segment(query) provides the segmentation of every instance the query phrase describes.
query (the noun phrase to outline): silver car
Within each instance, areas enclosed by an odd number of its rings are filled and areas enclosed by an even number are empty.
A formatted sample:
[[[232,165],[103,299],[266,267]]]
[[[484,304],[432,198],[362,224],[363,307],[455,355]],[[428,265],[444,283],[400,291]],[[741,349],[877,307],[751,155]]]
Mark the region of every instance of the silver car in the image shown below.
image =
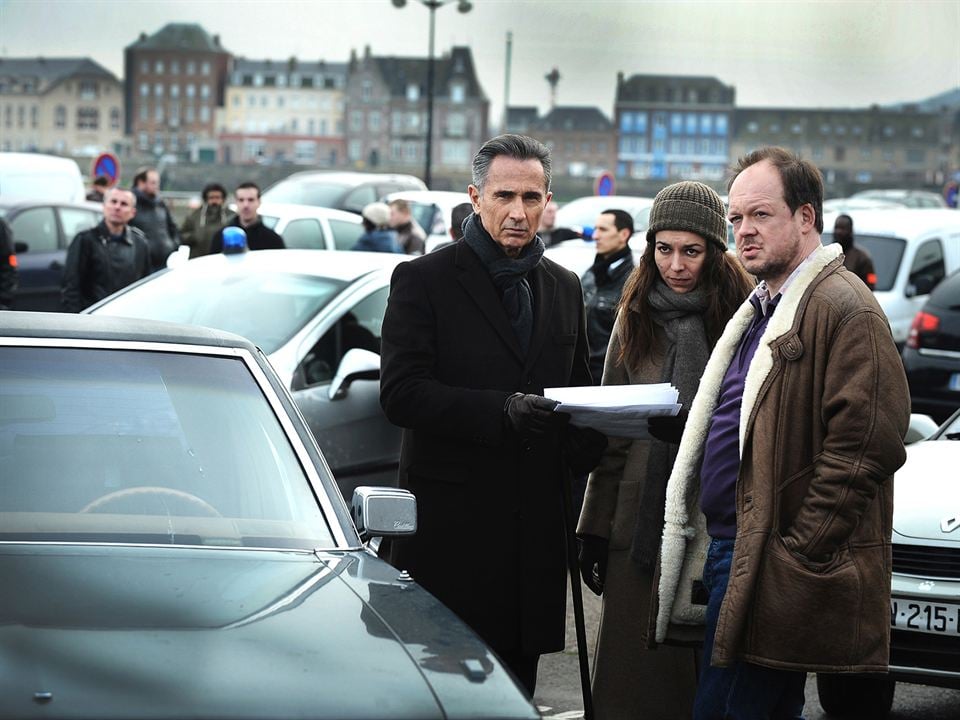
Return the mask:
[[[177,268],[153,275],[89,308],[88,313],[177,322],[229,331],[252,340],[265,353],[294,398],[325,455],[345,498],[349,498],[357,485],[395,485],[401,432],[387,421],[379,405],[379,362],[380,332],[393,268],[408,257],[403,255],[315,250],[254,251],[239,255],[213,255],[192,260]],[[356,379],[348,384],[342,380],[348,373]]]

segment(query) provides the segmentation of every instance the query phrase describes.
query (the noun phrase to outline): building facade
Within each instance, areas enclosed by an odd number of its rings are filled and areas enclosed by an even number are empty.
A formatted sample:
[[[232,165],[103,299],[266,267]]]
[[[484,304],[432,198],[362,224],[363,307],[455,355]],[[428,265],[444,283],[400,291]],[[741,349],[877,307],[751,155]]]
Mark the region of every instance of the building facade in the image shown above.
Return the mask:
[[[293,58],[286,61],[252,60],[236,58],[225,94],[225,104],[218,123],[221,159],[225,163],[282,163],[289,162],[335,168],[345,162],[345,134],[344,127],[346,63],[300,62]]]
[[[922,111],[915,106],[908,105],[894,109],[874,107],[854,109],[741,108],[735,111],[731,158],[736,158],[764,145],[779,145],[790,148],[819,166],[827,186],[834,189],[833,194],[848,194],[868,187],[887,186],[918,187],[942,182],[943,116],[939,113]]]
[[[616,135],[613,123],[596,107],[559,106],[553,108],[548,114],[532,123],[526,133],[546,144],[551,151],[554,173],[573,177],[596,176],[603,172],[613,172],[617,165],[616,146]]]
[[[152,35],[141,34],[138,40],[126,48],[124,56],[126,129],[136,150],[157,155],[172,154],[197,158],[198,153],[215,153],[216,139],[215,112],[223,103],[231,56],[221,45],[218,35],[211,36],[198,24],[170,23]]]
[[[0,63],[0,151],[38,151],[77,155],[93,155],[105,151],[118,152],[123,143],[123,85],[112,73],[88,58],[1,58]]]
[[[658,180],[691,179],[717,182],[723,178],[728,161],[736,90],[713,77],[634,75],[627,79],[618,73],[614,115],[618,135],[617,158],[617,176]]]
[[[388,168],[393,170],[422,174],[425,162],[427,121],[427,88],[428,58],[372,57],[368,46],[360,59],[352,52],[347,72],[346,118],[347,160],[352,167],[365,169]],[[454,47],[451,52],[434,60],[434,82],[432,166],[437,174],[447,170],[462,171],[469,168],[476,149],[487,139],[489,103],[478,81],[470,49],[466,47]]]

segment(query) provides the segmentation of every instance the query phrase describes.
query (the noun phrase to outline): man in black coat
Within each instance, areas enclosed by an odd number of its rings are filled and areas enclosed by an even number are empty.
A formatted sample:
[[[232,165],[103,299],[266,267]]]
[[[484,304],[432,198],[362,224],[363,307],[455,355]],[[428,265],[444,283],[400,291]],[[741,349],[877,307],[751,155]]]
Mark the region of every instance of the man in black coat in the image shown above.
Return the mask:
[[[245,231],[248,250],[285,249],[285,243],[280,235],[262,223],[262,219],[258,212],[261,202],[261,192],[259,187],[256,183],[247,181],[240,184],[235,191],[237,215],[213,235],[210,244],[210,254],[216,254],[223,251],[223,231],[225,227],[240,227]]]
[[[136,216],[129,222],[132,226],[139,229],[147,239],[150,250],[150,268],[151,272],[163,269],[170,254],[176,251],[180,243],[180,234],[173,217],[165,201],[159,198],[160,182],[159,172],[153,167],[141,167],[135,175],[133,192],[136,197]]]
[[[606,440],[600,434],[569,428],[542,393],[547,387],[590,385],[582,292],[577,276],[543,256],[543,243],[536,235],[542,210],[550,198],[550,157],[546,146],[523,136],[503,135],[485,143],[473,161],[473,184],[468,187],[474,213],[464,225],[463,240],[396,267],[382,330],[381,403],[391,422],[404,428],[399,485],[415,493],[418,505],[418,534],[393,544],[391,563],[405,570],[469,624],[493,648],[532,695],[535,686],[539,654],[563,650],[566,582],[561,490],[561,447],[572,466],[595,463]]]

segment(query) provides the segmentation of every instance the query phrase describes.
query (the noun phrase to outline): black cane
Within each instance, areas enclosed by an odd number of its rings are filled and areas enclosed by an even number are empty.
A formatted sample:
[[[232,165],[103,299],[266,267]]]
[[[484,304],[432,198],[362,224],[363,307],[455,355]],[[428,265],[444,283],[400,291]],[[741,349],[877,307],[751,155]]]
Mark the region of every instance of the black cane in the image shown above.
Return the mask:
[[[575,538],[576,521],[574,517],[571,490],[573,478],[562,452],[560,452],[561,485],[568,568],[570,575],[578,653],[581,684],[584,709],[584,720],[593,720],[593,709],[588,656],[585,628],[584,612],[578,556]]]

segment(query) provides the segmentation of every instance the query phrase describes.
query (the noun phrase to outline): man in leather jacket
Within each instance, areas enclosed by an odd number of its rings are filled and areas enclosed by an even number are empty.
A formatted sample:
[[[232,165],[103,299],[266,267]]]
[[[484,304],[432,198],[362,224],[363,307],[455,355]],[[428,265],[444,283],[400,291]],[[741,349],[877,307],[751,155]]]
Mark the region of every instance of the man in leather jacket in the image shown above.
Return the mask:
[[[160,185],[159,172],[154,168],[140,168],[134,178],[134,194],[136,198],[136,215],[130,224],[139,229],[146,237],[150,250],[150,271],[153,272],[166,266],[166,259],[176,250],[180,243],[180,235],[171,212],[164,201],[158,197]]]

